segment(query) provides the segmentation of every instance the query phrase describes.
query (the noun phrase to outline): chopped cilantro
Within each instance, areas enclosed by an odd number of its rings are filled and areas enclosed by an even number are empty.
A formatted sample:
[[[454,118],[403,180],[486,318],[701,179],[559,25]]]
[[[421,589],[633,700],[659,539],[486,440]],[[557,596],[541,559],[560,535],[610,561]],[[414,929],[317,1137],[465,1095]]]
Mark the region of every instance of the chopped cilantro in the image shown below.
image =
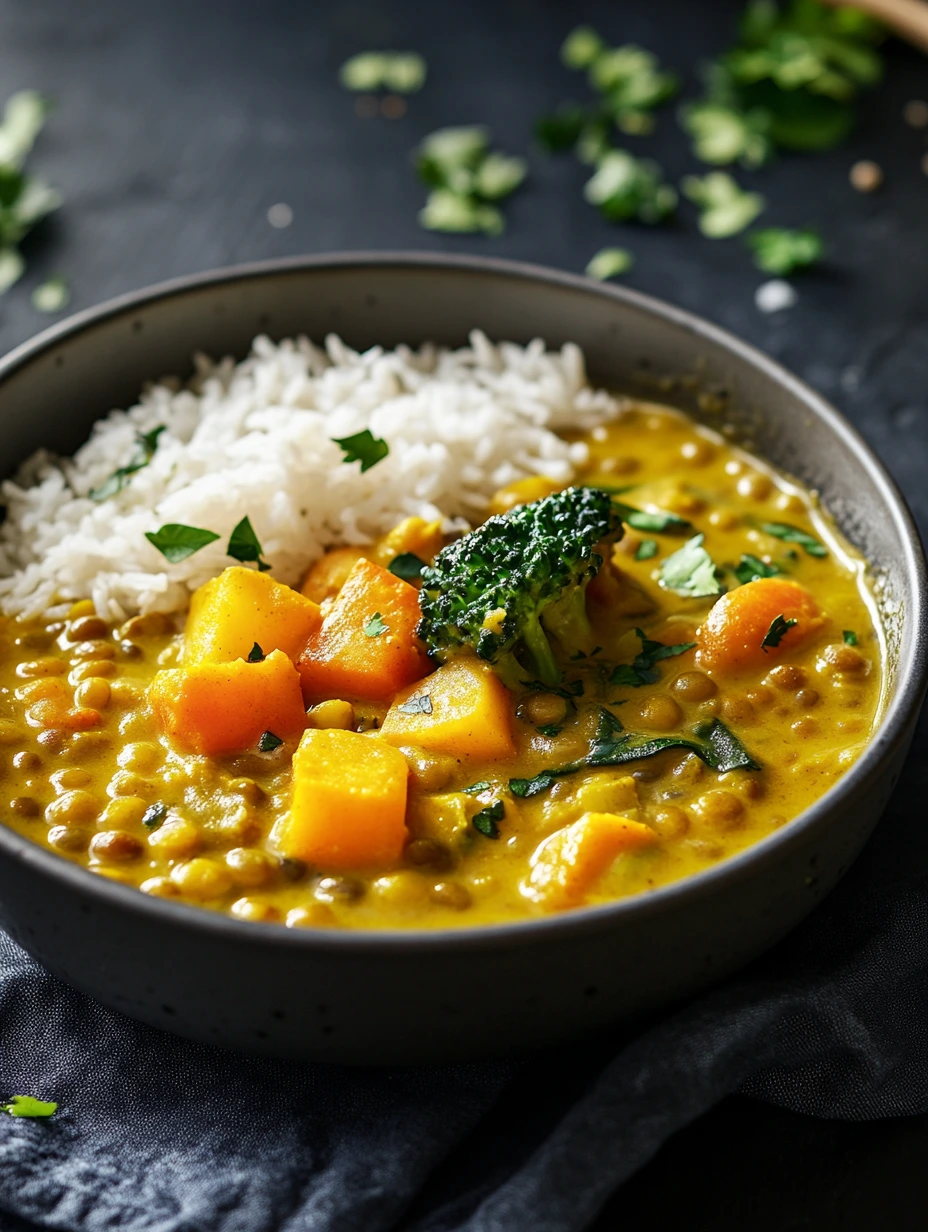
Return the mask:
[[[755,108],[743,111],[725,102],[708,99],[690,104],[681,110],[680,124],[693,140],[693,153],[703,162],[716,165],[727,165],[737,161],[749,169],[759,167],[772,156],[772,144],[769,137],[770,117],[763,109]]]
[[[602,281],[621,275],[629,271],[634,263],[634,255],[626,249],[617,247],[608,247],[600,250],[591,258],[586,267],[585,271],[589,276]]]
[[[609,684],[636,687],[654,683],[660,678],[655,666],[657,662],[668,658],[678,656],[694,648],[697,643],[684,643],[673,645],[668,645],[647,638],[640,628],[636,628],[635,632],[641,643],[641,650],[631,665],[626,664],[618,665],[613,671],[608,681]]]
[[[43,1101],[31,1096],[23,1095],[13,1095],[9,1101],[0,1103],[0,1110],[14,1117],[35,1118],[46,1118],[52,1116],[58,1108],[58,1103],[51,1101]]]
[[[652,559],[658,552],[659,546],[655,539],[644,539],[639,544],[635,553],[635,560],[642,561]]]
[[[413,553],[404,553],[395,557],[388,566],[389,572],[402,579],[410,582],[420,580],[422,570],[427,567],[427,563],[419,557]]]
[[[204,547],[220,538],[218,534],[206,529],[171,523],[163,525],[157,532],[146,532],[145,536],[170,563],[178,563],[199,551]]]
[[[427,136],[414,153],[420,179],[432,190],[419,217],[420,224],[426,229],[462,233],[477,232],[498,236],[504,229],[503,215],[493,203],[512,193],[524,180],[527,170],[526,160],[490,151],[490,134],[483,126],[443,128]]]
[[[259,643],[254,642],[253,646],[247,657],[247,661],[254,663],[263,661],[266,657]]]
[[[753,581],[780,575],[782,571],[776,565],[766,562],[751,554],[743,554],[738,565],[732,570],[740,584],[746,584]]]
[[[858,644],[858,636],[853,630],[843,630],[843,640],[846,645],[855,646]]]
[[[263,733],[258,742],[258,750],[261,752],[271,752],[277,749],[283,744],[283,740],[271,731],[269,730]]]
[[[504,819],[505,809],[502,800],[498,800],[482,809],[473,816],[471,820],[475,829],[486,837],[493,839],[499,838],[498,822]]]
[[[808,555],[818,558],[825,558],[828,554],[827,550],[821,542],[813,536],[806,532],[788,524],[767,522],[761,524],[760,529],[765,533],[786,542],[797,544],[803,548]]]
[[[482,780],[461,788],[461,791],[467,794],[479,794],[484,791],[489,790],[492,786],[491,782],[487,780]]]
[[[343,463],[360,462],[360,472],[364,473],[389,455],[389,448],[386,441],[374,437],[369,429],[365,429],[355,434],[344,438],[332,438],[334,443],[344,452]]]
[[[403,714],[412,715],[422,714],[429,715],[433,713],[433,708],[431,698],[428,693],[415,695],[402,704],[397,707],[398,712]]]
[[[41,219],[61,205],[60,194],[42,182],[25,174],[23,167],[49,111],[47,100],[35,90],[23,90],[9,96],[0,125],[0,295],[18,280],[25,268],[25,262],[17,246]],[[64,304],[60,301],[54,311]],[[39,311],[43,299],[40,295]]]
[[[699,225],[701,232],[708,238],[725,238],[738,234],[753,222],[765,207],[765,199],[759,194],[744,191],[730,175],[725,172],[715,171],[701,178],[694,176],[686,176],[682,183],[683,194],[700,209]]]
[[[133,475],[148,465],[156,451],[159,437],[166,430],[163,424],[145,433],[137,433],[135,452],[127,465],[116,470],[98,487],[90,489],[88,494],[94,501],[100,501],[111,497],[126,487]]]
[[[356,54],[344,63],[339,72],[339,80],[345,88],[353,91],[369,93],[383,89],[402,94],[416,92],[423,86],[427,73],[426,61],[416,52],[383,52],[369,51]]]
[[[677,191],[664,181],[662,169],[654,161],[638,159],[626,150],[608,149],[597,159],[595,173],[584,187],[584,198],[597,207],[608,220],[635,220],[650,225],[658,223],[674,212],[677,204]]]
[[[269,571],[271,567],[267,562],[262,559],[262,548],[247,514],[233,529],[228,543],[227,550],[228,555],[241,562],[256,562],[260,572]]]
[[[684,597],[698,598],[715,596],[721,593],[715,564],[703,545],[704,535],[700,533],[689,540],[677,551],[663,561],[660,568],[660,583],[664,588]]]
[[[745,239],[754,254],[755,265],[764,272],[777,276],[787,275],[798,269],[812,265],[822,257],[823,244],[819,233],[812,229],[792,230],[778,226],[752,232]]]
[[[142,824],[147,828],[151,830],[157,829],[165,819],[167,811],[166,806],[162,803],[158,802],[149,806],[142,815]]]
[[[799,622],[793,618],[788,619],[782,614],[778,614],[772,621],[769,628],[762,641],[761,645],[766,654],[768,647],[777,648],[787,631]]]
[[[383,635],[389,628],[388,624],[384,620],[380,612],[375,612],[370,618],[364,626],[363,630],[366,636],[373,638]]]

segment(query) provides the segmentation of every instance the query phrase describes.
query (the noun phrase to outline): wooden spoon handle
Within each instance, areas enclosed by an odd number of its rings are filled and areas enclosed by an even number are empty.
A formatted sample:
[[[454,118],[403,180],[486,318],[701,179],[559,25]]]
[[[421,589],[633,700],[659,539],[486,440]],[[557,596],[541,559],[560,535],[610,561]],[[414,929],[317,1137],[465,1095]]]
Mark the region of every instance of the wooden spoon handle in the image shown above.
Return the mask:
[[[854,7],[863,10],[892,29],[897,35],[928,52],[928,4],[921,0],[854,0]],[[846,4],[846,0],[825,0],[825,2],[834,5]]]

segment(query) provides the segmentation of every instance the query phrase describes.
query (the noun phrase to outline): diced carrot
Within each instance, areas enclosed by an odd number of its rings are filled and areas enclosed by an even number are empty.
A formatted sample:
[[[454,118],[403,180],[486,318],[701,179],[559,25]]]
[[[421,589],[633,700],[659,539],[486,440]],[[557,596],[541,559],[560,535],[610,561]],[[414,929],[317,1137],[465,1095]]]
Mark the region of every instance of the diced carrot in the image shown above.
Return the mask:
[[[512,699],[508,691],[491,668],[474,657],[460,656],[450,660],[421,682],[398,693],[380,728],[383,738],[397,745],[410,745],[474,760],[491,760],[513,755],[515,750],[512,731]]]
[[[318,631],[311,636],[298,664],[305,698],[308,702],[332,697],[388,702],[398,690],[425,675],[430,663],[414,632],[420,617],[417,589],[367,559],[358,560]]]
[[[321,625],[322,618],[318,605],[289,587],[276,582],[266,574],[234,565],[200,587],[192,596],[185,632],[184,663],[205,662],[223,663],[248,658],[256,642],[266,656],[273,650],[280,650],[293,660],[298,656],[310,635]]]
[[[585,900],[596,882],[620,854],[654,845],[658,840],[657,834],[646,825],[615,814],[588,812],[575,822],[557,831],[542,842],[530,859],[530,872],[520,885],[521,894],[535,903],[548,909],[555,910],[578,906]]]
[[[301,591],[304,596],[318,603],[337,595],[342,588],[355,565],[360,559],[369,559],[369,548],[361,545],[352,545],[330,549],[314,562],[303,581]]]
[[[783,578],[764,578],[747,583],[723,595],[714,605],[696,635],[705,666],[723,671],[762,667],[795,647],[823,624],[825,619],[817,602],[807,590],[797,583]],[[776,645],[762,645],[778,615],[796,623],[785,630]]]
[[[286,738],[303,729],[305,716],[298,672],[283,651],[275,650],[262,661],[252,663],[240,658],[228,663],[199,663],[157,672],[149,688],[149,700],[160,728],[184,751],[214,756],[242,751],[256,746],[263,733],[269,731],[279,738]]]
[[[408,765],[402,753],[373,736],[332,728],[305,730],[292,762],[293,788],[291,810],[279,829],[278,843],[283,854],[323,868],[378,868],[398,863],[408,835],[405,823]]]

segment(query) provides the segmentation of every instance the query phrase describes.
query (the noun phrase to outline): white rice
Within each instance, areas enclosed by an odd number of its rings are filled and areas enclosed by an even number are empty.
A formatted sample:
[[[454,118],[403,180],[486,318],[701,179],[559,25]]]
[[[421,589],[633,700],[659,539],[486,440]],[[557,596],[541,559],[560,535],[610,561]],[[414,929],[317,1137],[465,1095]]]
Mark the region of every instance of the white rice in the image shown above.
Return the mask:
[[[185,388],[168,380],[149,387],[130,410],[115,410],[99,422],[72,460],[40,450],[2,490],[8,516],[0,531],[0,602],[7,613],[38,614],[62,602],[91,597],[100,615],[117,620],[140,611],[182,609],[192,590],[233,562],[226,554],[229,533],[248,514],[276,578],[296,585],[310,564],[331,544],[370,542],[408,515],[444,519],[446,527],[465,529],[498,487],[535,473],[566,483],[586,456],[585,445],[565,443],[555,429],[588,429],[619,414],[622,401],[588,385],[582,352],[572,343],[553,353],[540,342],[495,345],[475,330],[468,348],[453,351],[436,348],[354,351],[331,335],[322,350],[304,338],[276,343],[259,336],[245,362],[196,360],[196,378]],[[170,564],[144,536],[168,522],[210,529],[221,538],[178,564]],[[152,461],[112,498],[94,502],[87,494],[133,458],[137,435],[163,426]],[[390,455],[362,474],[358,463],[347,464],[334,441],[366,429],[387,441]]]

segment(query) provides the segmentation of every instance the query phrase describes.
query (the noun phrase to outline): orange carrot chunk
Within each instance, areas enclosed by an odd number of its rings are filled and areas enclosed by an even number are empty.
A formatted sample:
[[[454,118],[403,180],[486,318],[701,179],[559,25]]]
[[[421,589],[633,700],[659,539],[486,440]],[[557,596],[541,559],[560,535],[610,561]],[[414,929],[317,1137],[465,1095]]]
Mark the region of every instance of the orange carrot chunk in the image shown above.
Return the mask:
[[[277,649],[260,662],[251,662],[241,659],[228,663],[199,663],[157,672],[149,688],[149,700],[160,728],[183,751],[213,756],[242,751],[257,745],[263,733],[269,731],[282,740],[305,727],[305,715],[298,673],[286,654]]]
[[[577,821],[555,832],[541,843],[531,857],[529,873],[520,886],[521,894],[533,902],[550,910],[557,910],[580,905],[618,855],[651,846],[659,842],[656,833],[644,824],[619,815],[605,813],[587,812]]]
[[[764,667],[795,647],[823,624],[825,619],[817,602],[805,588],[795,582],[781,578],[765,578],[750,582],[722,596],[713,606],[696,635],[704,665],[722,671]],[[784,628],[770,630],[779,616],[788,627]]]
[[[374,868],[388,866],[399,862],[408,835],[405,823],[408,765],[402,753],[373,736],[332,728],[306,730],[293,759],[293,792],[291,809],[278,834],[278,844],[283,854],[323,868]]]
[[[461,758],[491,760],[514,755],[515,749],[512,732],[512,699],[509,692],[489,666],[475,658],[462,655],[449,661],[427,677],[397,695],[382,724],[381,733],[385,740],[398,745],[412,745]]]
[[[320,629],[311,636],[298,664],[306,701],[336,698],[387,702],[400,690],[429,671],[429,661],[414,632],[420,616],[417,589],[367,559],[357,560]]]

